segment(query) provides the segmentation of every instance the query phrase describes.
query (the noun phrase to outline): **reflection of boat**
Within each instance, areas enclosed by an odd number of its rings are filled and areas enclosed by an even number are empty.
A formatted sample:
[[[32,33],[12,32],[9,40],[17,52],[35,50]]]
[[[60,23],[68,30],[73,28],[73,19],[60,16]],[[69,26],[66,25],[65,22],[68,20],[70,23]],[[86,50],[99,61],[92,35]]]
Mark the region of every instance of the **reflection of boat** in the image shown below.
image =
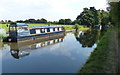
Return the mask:
[[[29,52],[26,52],[17,50],[13,51],[15,50],[12,50],[10,51],[12,56],[17,59],[19,59],[21,57],[29,55]]]
[[[19,42],[23,41],[22,42],[26,41],[30,41],[38,39],[45,39],[51,37],[53,37],[59,35],[59,34],[64,32],[64,30],[62,26],[36,26],[28,27],[28,25],[23,23],[16,23],[18,24],[13,24],[9,25],[9,36],[3,39],[3,42],[16,42],[21,41]]]
[[[41,48],[55,44],[62,42],[63,42],[64,35],[62,32],[60,36],[56,36],[56,37],[43,40],[38,40],[30,42],[29,41],[27,42],[23,42],[13,43],[9,43],[11,49],[10,50],[11,54],[14,58],[19,59],[21,57],[26,56],[30,54],[31,50],[35,50],[36,49]]]

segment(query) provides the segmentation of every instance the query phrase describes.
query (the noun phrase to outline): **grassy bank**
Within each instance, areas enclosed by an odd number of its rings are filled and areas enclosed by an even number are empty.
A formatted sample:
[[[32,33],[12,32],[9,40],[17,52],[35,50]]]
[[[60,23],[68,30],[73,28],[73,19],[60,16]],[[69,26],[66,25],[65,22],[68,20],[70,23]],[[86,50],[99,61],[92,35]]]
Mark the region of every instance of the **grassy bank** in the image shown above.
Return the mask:
[[[114,29],[109,29],[102,38],[95,49],[91,54],[86,63],[81,69],[79,72],[82,73],[117,73],[117,68],[116,64],[117,66],[117,61],[116,56],[117,58],[116,53],[116,48],[115,50],[116,46],[116,42],[115,44],[116,37],[116,33]]]

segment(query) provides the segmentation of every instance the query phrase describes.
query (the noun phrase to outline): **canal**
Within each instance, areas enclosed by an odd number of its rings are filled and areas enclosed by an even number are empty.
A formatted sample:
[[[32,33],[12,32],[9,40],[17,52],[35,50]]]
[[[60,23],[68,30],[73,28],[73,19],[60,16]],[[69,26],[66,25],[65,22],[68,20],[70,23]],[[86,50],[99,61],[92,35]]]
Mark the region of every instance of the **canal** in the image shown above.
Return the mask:
[[[63,36],[58,37],[51,39],[46,40],[41,42],[37,41],[38,42],[31,41],[34,43],[3,43],[1,46],[0,55],[2,55],[2,58],[0,58],[2,61],[2,73],[76,73],[82,68],[89,57],[92,51],[96,48],[97,44],[99,41],[102,35],[100,31],[90,30],[83,30],[85,31],[75,32],[71,32],[67,33]]]

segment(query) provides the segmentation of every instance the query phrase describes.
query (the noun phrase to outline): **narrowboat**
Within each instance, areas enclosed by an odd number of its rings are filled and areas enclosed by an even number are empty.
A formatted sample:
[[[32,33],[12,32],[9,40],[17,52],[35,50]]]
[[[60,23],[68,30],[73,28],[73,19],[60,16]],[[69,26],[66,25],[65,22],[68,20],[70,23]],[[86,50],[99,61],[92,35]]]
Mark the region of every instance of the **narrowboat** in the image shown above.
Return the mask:
[[[3,38],[3,42],[22,42],[35,40],[42,39],[46,39],[52,37],[54,37],[57,36],[62,34],[60,33],[64,33],[64,28],[61,26],[35,26],[29,27],[27,24],[23,23],[17,23],[15,24],[10,24],[8,28],[10,29],[8,29],[9,31],[8,32],[9,36],[5,38]]]

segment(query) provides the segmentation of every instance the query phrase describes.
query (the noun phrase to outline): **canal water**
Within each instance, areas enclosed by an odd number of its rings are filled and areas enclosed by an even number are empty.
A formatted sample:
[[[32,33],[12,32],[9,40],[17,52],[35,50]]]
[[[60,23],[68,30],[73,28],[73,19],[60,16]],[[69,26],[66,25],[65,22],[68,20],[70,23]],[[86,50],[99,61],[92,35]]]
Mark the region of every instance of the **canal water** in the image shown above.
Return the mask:
[[[86,31],[81,31],[76,33],[74,32],[67,33],[63,36],[52,39],[50,39],[46,41],[39,42],[29,43],[3,43],[0,51],[1,51],[0,55],[2,55],[2,63],[2,73],[76,73],[80,70],[83,65],[84,67],[84,65],[91,53],[97,45],[96,43],[99,42],[100,37],[100,33],[95,31],[88,30]]]

